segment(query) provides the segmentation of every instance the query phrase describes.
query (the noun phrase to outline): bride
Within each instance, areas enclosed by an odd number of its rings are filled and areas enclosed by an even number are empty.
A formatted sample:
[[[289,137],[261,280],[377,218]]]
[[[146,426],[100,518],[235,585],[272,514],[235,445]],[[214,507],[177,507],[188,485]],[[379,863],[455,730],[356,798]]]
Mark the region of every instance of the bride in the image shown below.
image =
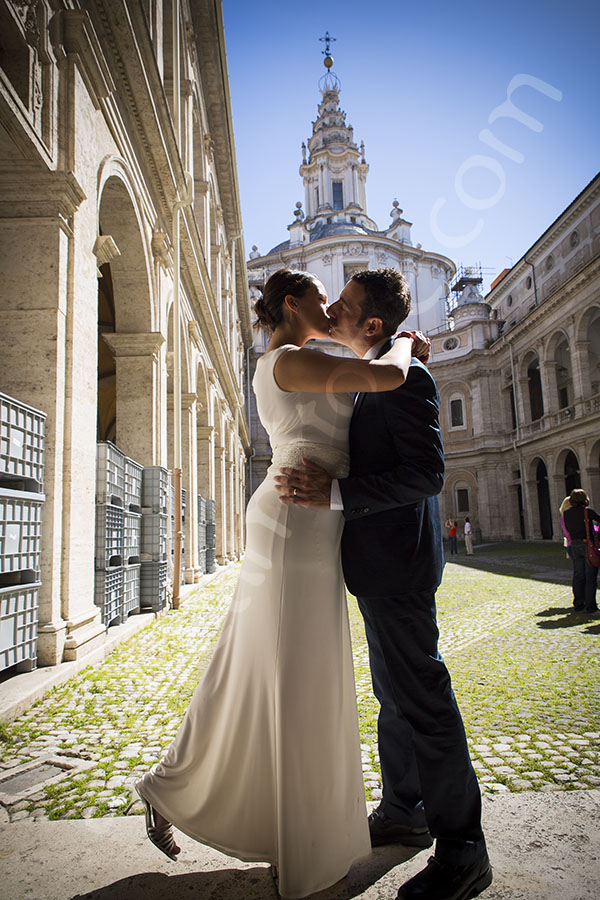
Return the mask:
[[[271,862],[281,896],[293,900],[324,889],[344,877],[353,863],[369,854],[371,849],[364,794],[350,636],[340,558],[342,512],[306,509],[281,503],[273,480],[280,467],[298,464],[303,456],[312,459],[338,478],[348,473],[348,427],[353,408],[351,392],[393,390],[404,383],[417,337],[399,337],[386,355],[371,361],[335,357],[303,346],[309,339],[329,337],[324,285],[307,273],[283,269],[272,274],[255,308],[259,325],[271,331],[270,343],[258,362],[253,383],[259,416],[270,437],[274,457],[266,478],[250,500],[247,511],[247,549],[236,589],[213,659],[190,704],[177,735],[163,757],[135,786],[145,807],[148,837],[173,860],[178,855],[172,824],[196,840],[242,860]]]

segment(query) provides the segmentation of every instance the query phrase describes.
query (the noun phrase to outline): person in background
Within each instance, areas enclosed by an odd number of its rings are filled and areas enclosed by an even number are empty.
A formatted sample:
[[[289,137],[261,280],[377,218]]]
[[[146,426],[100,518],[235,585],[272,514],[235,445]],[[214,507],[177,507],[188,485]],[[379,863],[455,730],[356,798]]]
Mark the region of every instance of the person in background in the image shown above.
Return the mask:
[[[445,527],[449,528],[449,545],[450,555],[458,555],[457,544],[457,522],[449,519],[445,522]]]
[[[467,555],[473,555],[472,528],[469,517],[465,517],[464,529],[465,547]]]
[[[568,494],[563,500],[559,508],[561,528],[563,535],[563,545],[566,550],[567,556],[571,559],[571,541],[569,533],[566,528],[564,520],[564,514],[565,510],[571,507],[570,498]]]
[[[573,605],[575,610],[596,614],[598,610],[596,599],[598,569],[587,562],[586,553],[587,532],[585,518],[586,508],[589,525],[589,535],[593,540],[595,535],[594,523],[600,523],[600,516],[594,509],[589,506],[589,497],[582,488],[572,490],[569,496],[570,507],[564,510],[563,514],[565,527],[570,541],[570,553],[573,564]]]

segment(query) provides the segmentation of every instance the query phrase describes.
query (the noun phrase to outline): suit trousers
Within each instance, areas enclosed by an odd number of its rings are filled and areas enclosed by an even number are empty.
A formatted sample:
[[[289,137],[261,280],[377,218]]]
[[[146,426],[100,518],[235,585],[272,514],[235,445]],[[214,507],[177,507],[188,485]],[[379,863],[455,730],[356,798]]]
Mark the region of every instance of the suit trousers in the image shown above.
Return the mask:
[[[411,827],[428,827],[436,842],[436,856],[441,861],[458,866],[468,865],[485,854],[485,842],[481,826],[481,797],[478,783],[469,755],[464,727],[446,666],[438,650],[438,630],[436,620],[435,591],[409,593],[383,598],[357,598],[365,623],[374,692],[381,706],[378,722],[378,741],[383,780],[382,812],[396,822]]]

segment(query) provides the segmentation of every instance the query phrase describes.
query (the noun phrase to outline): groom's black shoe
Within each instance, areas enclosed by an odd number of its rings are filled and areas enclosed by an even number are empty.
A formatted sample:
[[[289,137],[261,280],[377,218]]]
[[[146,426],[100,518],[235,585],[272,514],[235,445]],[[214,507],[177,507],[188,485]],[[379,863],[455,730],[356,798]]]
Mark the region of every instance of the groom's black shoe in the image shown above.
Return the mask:
[[[477,896],[491,884],[493,879],[492,871],[487,853],[483,858],[469,866],[457,867],[441,862],[434,856],[429,859],[427,867],[404,884],[400,889],[398,895],[398,900],[469,900]]]
[[[396,823],[391,819],[383,814],[379,809],[375,809],[368,818],[371,842],[373,847],[396,843],[413,847],[426,848],[431,846],[433,842],[432,838],[427,828],[412,828]]]

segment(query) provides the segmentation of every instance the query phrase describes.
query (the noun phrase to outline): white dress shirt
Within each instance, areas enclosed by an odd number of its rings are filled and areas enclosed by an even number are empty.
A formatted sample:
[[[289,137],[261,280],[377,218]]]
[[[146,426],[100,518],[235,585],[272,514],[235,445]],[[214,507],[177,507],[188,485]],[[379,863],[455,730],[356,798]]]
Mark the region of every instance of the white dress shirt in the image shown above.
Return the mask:
[[[338,479],[333,479],[331,484],[330,503],[330,509],[335,510],[343,510],[344,507]],[[376,358],[380,350],[389,338],[387,337],[371,346],[365,353],[362,358],[364,360],[370,360]],[[355,403],[359,395],[358,392],[355,397]]]

